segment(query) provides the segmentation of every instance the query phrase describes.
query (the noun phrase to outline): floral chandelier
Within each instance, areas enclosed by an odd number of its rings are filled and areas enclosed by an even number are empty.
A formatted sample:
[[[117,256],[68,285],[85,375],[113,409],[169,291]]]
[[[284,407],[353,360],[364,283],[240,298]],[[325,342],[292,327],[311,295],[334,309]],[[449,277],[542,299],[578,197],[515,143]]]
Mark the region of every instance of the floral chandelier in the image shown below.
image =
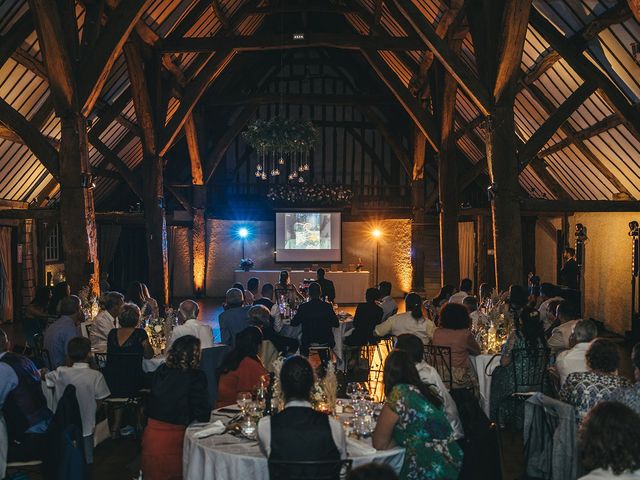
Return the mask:
[[[287,163],[289,168],[288,179],[304,183],[303,173],[309,171],[310,152],[319,139],[319,132],[311,121],[285,119],[277,116],[267,120],[257,120],[248,126],[247,130],[242,133],[243,139],[256,150],[258,157],[255,175],[265,181],[269,176],[276,177],[282,174],[281,170]]]

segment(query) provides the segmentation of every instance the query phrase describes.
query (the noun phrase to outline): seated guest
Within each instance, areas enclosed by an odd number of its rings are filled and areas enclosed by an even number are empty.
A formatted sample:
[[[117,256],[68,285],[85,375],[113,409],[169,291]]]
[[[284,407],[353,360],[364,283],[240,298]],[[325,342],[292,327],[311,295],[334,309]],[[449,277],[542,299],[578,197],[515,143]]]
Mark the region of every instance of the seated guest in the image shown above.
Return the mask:
[[[66,364],[66,357],[67,345],[70,340],[80,335],[79,325],[85,320],[84,313],[81,308],[81,301],[76,295],[71,295],[63,298],[60,302],[60,318],[47,328],[44,337],[44,347],[49,353],[53,369]]]
[[[575,372],[568,375],[559,393],[560,400],[575,406],[577,418],[580,423],[586,416],[590,409],[603,400],[608,400],[610,395],[617,389],[630,387],[630,383],[627,379],[618,375],[619,355],[616,345],[608,339],[596,339],[591,343],[586,355],[587,366],[590,371],[584,372]]]
[[[252,305],[257,297],[258,299],[258,291],[260,280],[256,277],[251,277],[247,282],[247,287],[244,293],[245,299],[247,305]]]
[[[460,284],[459,291],[451,296],[449,299],[449,303],[455,303],[462,304],[464,298],[468,296],[473,295],[472,280],[468,278],[464,278]]]
[[[436,369],[424,360],[424,347],[421,340],[416,336],[408,334],[403,334],[398,337],[396,345],[396,349],[406,351],[409,355],[414,363],[421,381],[430,388],[434,389],[438,396],[442,399],[444,411],[453,430],[455,439],[463,438],[464,434],[463,427],[459,416],[457,407],[455,403]]]
[[[558,305],[564,301],[563,299],[557,300],[554,299],[549,302],[547,306],[546,318],[546,322],[543,323],[543,327],[545,331],[545,335],[547,339],[550,337],[554,329],[560,325],[560,321],[557,315],[558,311]]]
[[[304,296],[300,293],[296,286],[290,283],[289,273],[285,270],[281,270],[279,278],[279,282],[275,286],[275,302],[279,303],[282,296],[290,305],[300,300],[304,300]]]
[[[60,315],[60,303],[62,299],[71,295],[71,290],[70,286],[65,280],[56,284],[53,288],[51,297],[49,302],[48,309],[48,313],[53,316],[56,316]]]
[[[141,285],[144,297],[144,305],[141,309],[141,313],[144,318],[150,316],[155,319],[159,318],[159,307],[157,301],[151,295],[147,285],[143,283]]]
[[[512,285],[509,287],[506,304],[508,308],[508,312],[511,316],[514,323],[519,317],[524,308],[529,306],[529,299],[527,290],[522,285]]]
[[[579,432],[580,460],[583,470],[589,473],[578,480],[630,480],[640,478],[640,417],[625,405],[615,402],[604,401],[600,403],[593,408],[585,419]]]
[[[495,421],[498,419],[498,408],[502,399],[511,395],[515,390],[515,381],[513,368],[522,377],[526,378],[529,374],[529,370],[541,367],[546,368],[546,365],[540,366],[536,361],[528,361],[531,355],[537,356],[540,349],[546,349],[546,342],[539,317],[538,311],[530,307],[524,307],[514,325],[515,327],[511,332],[503,348],[499,367],[494,370],[491,383],[490,408],[490,418]],[[508,401],[501,409],[501,417],[506,422],[513,420],[515,416],[514,405]],[[517,358],[513,357],[513,350],[519,350],[520,354]]]
[[[542,283],[540,287],[540,295],[537,301],[538,305],[537,308],[540,313],[540,318],[546,331],[554,321],[548,318],[549,313],[552,313],[555,318],[555,309],[550,309],[550,303],[554,301],[560,302],[564,299],[556,295],[557,287],[550,283]]]
[[[249,326],[237,335],[235,347],[227,354],[218,371],[219,375],[218,394],[216,409],[236,403],[238,392],[250,392],[260,385],[262,377],[267,373],[258,356],[258,351],[263,338],[260,329],[253,326]]]
[[[297,351],[299,344],[298,340],[281,335],[276,332],[273,326],[273,320],[268,309],[262,305],[253,305],[248,312],[249,321],[250,325],[259,327],[261,330],[263,335],[263,339],[270,341],[279,352],[285,354],[292,353]]]
[[[446,284],[442,287],[437,297],[436,297],[430,301],[425,301],[424,306],[428,316],[435,324],[438,320],[438,315],[442,306],[449,301],[449,298],[453,295],[455,291],[455,286]]]
[[[381,323],[383,314],[383,310],[376,302],[380,295],[379,290],[375,288],[368,288],[365,293],[366,303],[361,303],[357,306],[353,322],[354,329],[352,330],[351,334],[345,337],[344,343],[353,346],[365,345],[375,341],[374,330],[377,325]]]
[[[406,333],[416,335],[426,344],[430,343],[435,329],[435,325],[433,321],[424,317],[421,306],[422,300],[418,294],[414,293],[410,293],[405,298],[406,312],[389,317],[387,320],[376,326],[374,332],[379,337],[384,337],[388,335],[397,336]]]
[[[398,480],[398,477],[393,469],[389,465],[382,463],[368,463],[353,469],[348,475],[347,480]]]
[[[59,401],[68,385],[73,385],[76,390],[76,396],[78,401],[83,430],[85,458],[88,464],[93,464],[94,433],[96,421],[96,412],[99,402],[110,395],[110,391],[102,373],[90,368],[91,350],[91,343],[89,339],[82,337],[77,337],[69,340],[67,352],[69,358],[72,363],[70,367],[62,366],[53,371],[46,374],[46,382],[47,386],[54,389],[56,402]]]
[[[33,339],[35,334],[43,334],[49,317],[50,316],[47,310],[51,296],[51,288],[47,286],[41,286],[36,290],[36,294],[33,300],[26,307],[24,313],[23,327],[27,345],[33,345]]]
[[[105,352],[107,348],[107,338],[110,331],[117,327],[117,319],[121,309],[124,304],[124,296],[118,292],[106,292],[102,297],[104,308],[99,311],[92,323],[90,337],[93,349],[98,352]]]
[[[392,284],[387,281],[381,281],[378,288],[381,296],[380,305],[383,310],[383,314],[382,321],[384,321],[391,316],[397,314],[398,307],[396,301],[392,298],[391,294],[392,288]]]
[[[483,313],[479,309],[478,297],[473,296],[466,296],[462,303],[468,311],[471,322],[471,328],[474,329],[486,325],[489,321],[488,317]]]
[[[493,293],[493,287],[487,283],[484,283],[480,284],[478,292],[479,300],[480,305],[484,305],[491,297]]]
[[[330,280],[326,279],[325,275],[325,271],[323,268],[319,268],[316,273],[317,277],[316,283],[320,285],[322,293],[322,299],[334,303],[336,295],[335,290],[334,283]]]
[[[552,351],[557,352],[570,348],[569,342],[578,318],[573,304],[565,300],[565,301],[560,302],[557,308],[557,320],[560,324],[553,329],[548,341],[548,344]]]
[[[556,367],[561,386],[569,374],[575,372],[584,372],[588,371],[586,360],[586,354],[591,342],[597,335],[597,326],[592,320],[580,320],[576,323],[574,331],[575,346],[569,350],[565,350],[559,354],[556,359]]]
[[[310,298],[308,302],[301,304],[291,322],[291,326],[295,326],[302,325],[302,340],[300,349],[301,355],[308,356],[310,346],[315,345],[329,346],[332,349],[335,345],[335,341],[332,328],[338,327],[339,323],[338,319],[331,304],[321,300],[322,293],[320,285],[314,282],[309,285],[308,292]]]
[[[258,437],[261,449],[270,461],[328,461],[347,458],[346,439],[342,426],[337,419],[313,409],[310,400],[311,390],[314,384],[314,372],[307,359],[300,356],[291,356],[283,362],[280,375],[281,390],[285,400],[284,409],[275,415],[263,417],[258,423]]]
[[[261,293],[261,297],[254,300],[253,305],[262,305],[266,307],[270,312],[274,304],[273,298],[274,294],[274,286],[270,283],[266,283],[262,286]]]
[[[636,344],[633,348],[632,353],[632,364],[634,368],[634,375],[636,383],[632,387],[616,390],[610,397],[611,400],[618,401],[626,405],[640,415],[640,344]]]
[[[461,469],[463,453],[454,438],[454,433],[443,410],[443,402],[431,389],[420,380],[414,362],[407,352],[400,350],[393,350],[387,357],[384,368],[384,388],[386,399],[372,436],[373,447],[379,450],[385,450],[397,445],[406,448],[403,466],[399,476],[402,480],[430,478],[447,479],[457,479]]]
[[[208,422],[210,417],[207,389],[207,380],[203,371],[199,369],[200,359],[200,344],[197,338],[189,334],[176,339],[168,353],[166,361],[153,374],[147,408],[148,422],[143,434],[142,441],[141,467],[145,480],[161,480],[182,478],[182,466],[184,434],[187,426],[193,422]]]
[[[232,288],[237,289],[242,293],[243,299],[243,305],[245,306],[249,306],[252,304],[248,302],[247,297],[244,286],[241,283],[237,282],[232,285]]]
[[[245,306],[243,294],[241,290],[236,288],[232,288],[226,291],[226,298],[224,306],[224,311],[219,316],[219,324],[221,332],[221,339],[222,343],[232,346],[235,344],[235,337],[239,332],[244,330],[249,325],[248,312],[251,306]]]
[[[200,340],[200,345],[202,349],[213,347],[213,332],[211,326],[203,320],[198,320],[199,308],[198,304],[192,300],[186,300],[180,303],[178,310],[178,317],[180,324],[173,329],[168,347],[170,348],[171,344],[179,338],[186,335],[190,335],[194,336]]]
[[[11,352],[11,345],[5,332],[0,329],[0,408],[6,424],[8,439],[8,461],[28,461],[41,459],[45,447],[44,436],[53,415],[47,407],[47,403],[42,390],[40,373],[35,365],[27,357]]]
[[[477,378],[470,364],[470,355],[476,356],[482,351],[470,329],[471,322],[466,308],[462,305],[450,302],[442,307],[440,315],[440,327],[436,328],[433,334],[432,341],[433,345],[451,347],[451,362],[453,381],[453,388],[474,388],[477,383]]]

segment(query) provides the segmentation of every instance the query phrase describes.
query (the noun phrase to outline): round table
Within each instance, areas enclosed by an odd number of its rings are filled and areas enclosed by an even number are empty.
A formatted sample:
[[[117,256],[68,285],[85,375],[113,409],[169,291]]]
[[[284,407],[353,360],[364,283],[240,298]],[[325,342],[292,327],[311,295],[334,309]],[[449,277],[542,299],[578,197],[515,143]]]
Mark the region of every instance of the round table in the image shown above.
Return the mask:
[[[471,356],[471,363],[477,374],[479,387],[480,399],[480,403],[481,407],[487,416],[489,416],[490,410],[491,375],[495,369],[500,365],[500,355],[488,354],[482,354],[475,356]]]
[[[183,451],[183,476],[185,480],[235,480],[240,479],[269,480],[268,463],[266,458],[259,448],[258,442],[240,438],[228,434],[222,435],[214,435],[200,440],[193,437],[194,432],[198,431],[201,427],[191,427],[186,430]],[[389,464],[396,472],[400,472],[404,459],[404,449],[399,447],[388,450],[363,453],[361,449],[365,447],[371,448],[371,440],[356,440],[348,439],[347,449],[349,457],[353,460],[353,467],[373,462]],[[224,422],[228,421],[230,417],[218,415],[214,412],[210,421],[220,420]]]

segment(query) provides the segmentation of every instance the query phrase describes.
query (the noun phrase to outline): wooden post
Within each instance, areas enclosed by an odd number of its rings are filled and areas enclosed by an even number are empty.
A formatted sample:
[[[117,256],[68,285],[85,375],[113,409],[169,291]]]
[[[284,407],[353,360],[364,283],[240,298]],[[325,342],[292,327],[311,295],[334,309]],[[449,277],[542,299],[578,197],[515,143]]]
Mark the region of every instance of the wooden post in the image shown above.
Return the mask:
[[[477,286],[483,283],[490,281],[490,275],[488,271],[488,266],[487,243],[486,239],[487,235],[487,219],[485,215],[477,215],[475,223],[476,243],[475,254],[476,252],[476,277],[475,281]]]
[[[425,292],[424,278],[425,276],[425,254],[426,242],[425,227],[426,221],[424,204],[425,192],[424,166],[426,151],[426,138],[422,132],[417,128],[415,128],[414,143],[414,152],[412,179],[412,209],[411,242],[412,286],[412,291],[419,292]]]

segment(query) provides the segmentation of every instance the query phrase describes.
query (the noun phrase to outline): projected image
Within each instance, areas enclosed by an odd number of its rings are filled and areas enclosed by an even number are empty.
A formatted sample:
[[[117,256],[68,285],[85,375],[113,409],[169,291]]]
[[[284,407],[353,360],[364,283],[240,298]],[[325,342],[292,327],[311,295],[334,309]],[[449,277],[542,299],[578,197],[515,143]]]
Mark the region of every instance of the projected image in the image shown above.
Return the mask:
[[[318,250],[331,249],[331,214],[323,213],[287,213],[285,216],[285,243],[284,248],[289,250],[294,249]]]

